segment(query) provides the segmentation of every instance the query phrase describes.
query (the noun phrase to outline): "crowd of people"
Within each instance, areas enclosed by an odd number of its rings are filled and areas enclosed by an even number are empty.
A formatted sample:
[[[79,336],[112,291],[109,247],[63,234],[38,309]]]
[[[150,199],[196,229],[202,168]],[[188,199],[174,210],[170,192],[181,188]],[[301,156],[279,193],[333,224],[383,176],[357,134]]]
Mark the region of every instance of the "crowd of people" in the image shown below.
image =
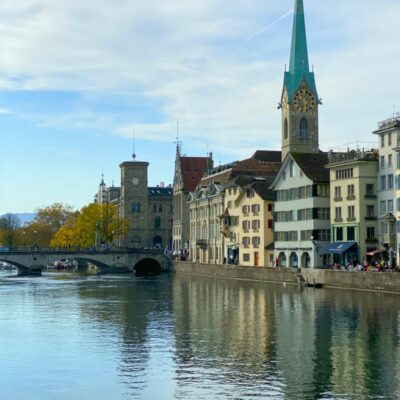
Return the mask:
[[[373,260],[369,261],[366,259],[362,262],[355,260],[352,262],[347,263],[346,265],[342,265],[338,262],[334,262],[331,267],[332,270],[348,271],[371,272],[400,272],[400,268],[396,264],[395,259],[390,263],[384,260]]]

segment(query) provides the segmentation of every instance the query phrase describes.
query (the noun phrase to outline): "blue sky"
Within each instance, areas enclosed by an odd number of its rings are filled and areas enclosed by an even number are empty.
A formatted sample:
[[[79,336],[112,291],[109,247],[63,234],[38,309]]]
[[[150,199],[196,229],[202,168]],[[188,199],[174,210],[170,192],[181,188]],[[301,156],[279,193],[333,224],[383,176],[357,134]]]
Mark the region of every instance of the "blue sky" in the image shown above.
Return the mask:
[[[281,94],[284,66],[289,61],[293,0],[176,0],[172,2],[149,0],[130,0],[85,2],[74,0],[3,0],[0,6],[0,212],[30,212],[42,206],[61,201],[79,208],[92,200],[103,171],[107,185],[119,182],[119,163],[130,158],[132,151],[132,133],[135,129],[137,159],[150,161],[149,182],[155,185],[161,181],[172,183],[175,149],[176,123],[179,119],[183,151],[189,155],[206,155],[207,147],[214,152],[216,164],[247,157],[257,149],[278,149],[280,145],[280,115],[276,107]],[[310,62],[315,68],[318,89],[324,104],[320,111],[320,145],[323,151],[357,141],[374,142],[372,132],[379,121],[390,117],[396,104],[400,112],[399,78],[400,50],[397,39],[400,35],[400,6],[397,0],[305,0]]]

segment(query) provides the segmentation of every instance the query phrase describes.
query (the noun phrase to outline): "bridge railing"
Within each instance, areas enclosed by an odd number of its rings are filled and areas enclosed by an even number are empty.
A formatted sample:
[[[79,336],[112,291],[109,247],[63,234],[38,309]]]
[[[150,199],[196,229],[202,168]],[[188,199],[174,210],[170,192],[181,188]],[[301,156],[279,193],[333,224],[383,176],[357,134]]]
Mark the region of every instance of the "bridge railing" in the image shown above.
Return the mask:
[[[28,247],[0,248],[0,254],[30,254],[34,253],[49,254],[94,254],[125,253],[123,254],[129,253],[136,254],[134,253],[159,254],[163,254],[164,250],[153,248],[132,248],[112,246],[86,247],[88,248],[80,247],[74,247],[70,246],[66,247],[50,247],[48,248],[36,246],[32,246]]]

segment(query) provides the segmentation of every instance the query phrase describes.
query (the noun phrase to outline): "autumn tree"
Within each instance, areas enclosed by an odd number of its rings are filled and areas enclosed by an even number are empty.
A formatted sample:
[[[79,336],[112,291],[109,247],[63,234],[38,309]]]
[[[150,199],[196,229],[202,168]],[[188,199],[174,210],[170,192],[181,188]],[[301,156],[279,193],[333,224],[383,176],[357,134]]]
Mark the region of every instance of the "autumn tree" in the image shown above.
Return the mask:
[[[119,215],[117,206],[107,203],[100,204],[96,203],[91,203],[81,209],[79,213],[76,217],[69,220],[58,230],[50,244],[55,247],[72,246],[89,247],[115,243],[116,240],[126,234],[128,225],[126,220],[121,218]]]
[[[19,219],[16,215],[12,214],[5,214],[0,220],[0,243],[10,248],[18,246],[19,236],[19,230],[21,223]]]
[[[50,244],[53,238],[60,228],[70,219],[74,217],[76,213],[71,206],[61,203],[55,203],[49,206],[37,209],[37,215],[31,223],[24,227],[24,237],[27,245],[36,245],[42,247],[48,247]]]

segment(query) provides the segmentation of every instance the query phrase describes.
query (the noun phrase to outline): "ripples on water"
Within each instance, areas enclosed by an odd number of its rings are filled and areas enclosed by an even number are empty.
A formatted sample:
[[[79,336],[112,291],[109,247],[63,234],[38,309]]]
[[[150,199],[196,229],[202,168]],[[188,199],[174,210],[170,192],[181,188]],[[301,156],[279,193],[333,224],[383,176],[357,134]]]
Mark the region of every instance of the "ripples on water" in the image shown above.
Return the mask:
[[[82,277],[78,275],[46,274],[40,278],[8,277],[9,273],[0,272],[0,399],[37,400],[169,399],[400,399],[400,332],[400,298],[396,296],[328,290],[312,291],[278,285],[218,280],[180,275],[151,278],[137,278],[133,276],[112,276]]]

